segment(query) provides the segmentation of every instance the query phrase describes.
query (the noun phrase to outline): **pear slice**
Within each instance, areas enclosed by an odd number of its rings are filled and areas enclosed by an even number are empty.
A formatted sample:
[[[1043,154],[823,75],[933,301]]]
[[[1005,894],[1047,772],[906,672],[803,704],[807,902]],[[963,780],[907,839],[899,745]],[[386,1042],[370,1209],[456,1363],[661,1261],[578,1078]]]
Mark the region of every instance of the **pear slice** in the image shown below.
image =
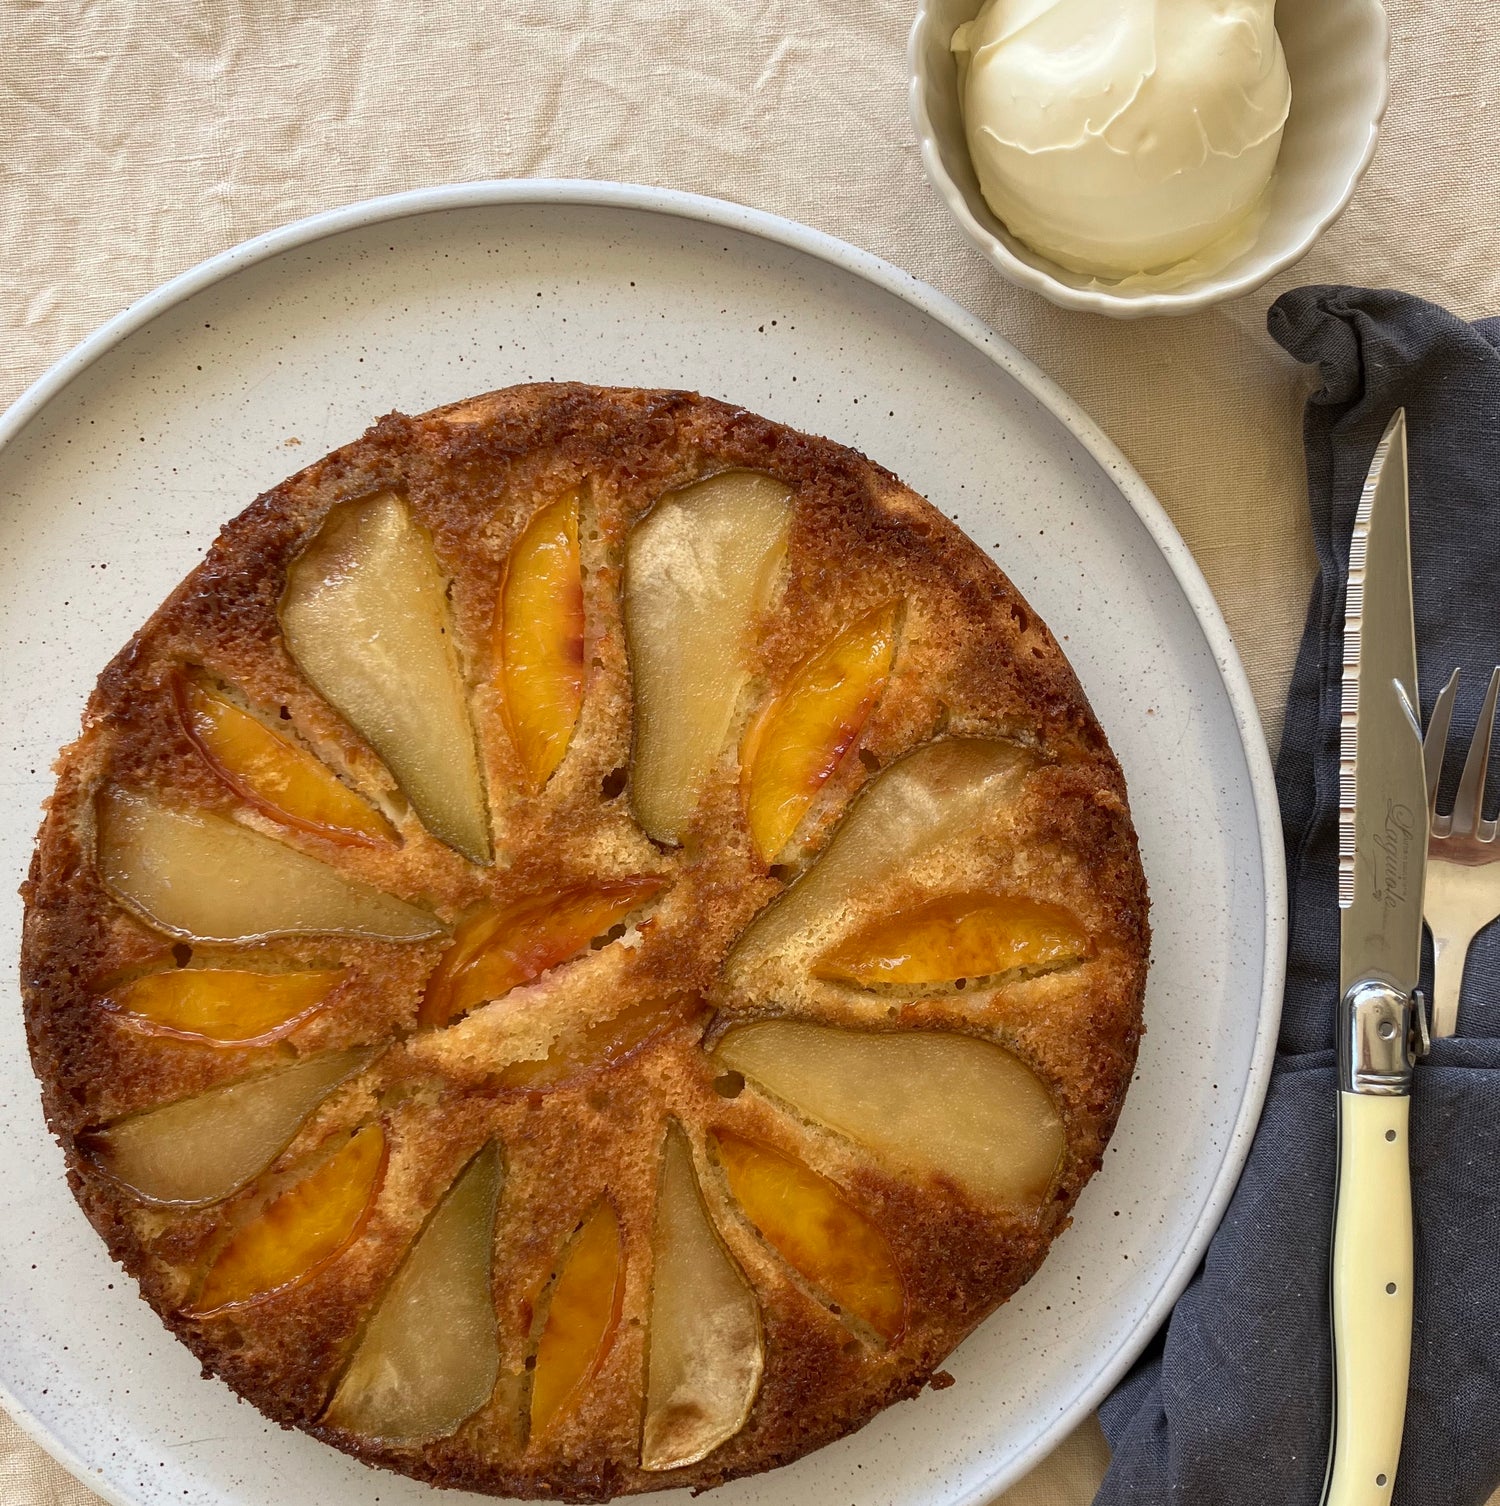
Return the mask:
[[[231,820],[210,813],[171,808],[144,794],[110,786],[98,797],[97,858],[101,879],[115,897],[159,930],[200,941],[247,941],[276,936],[332,933],[398,941],[418,940],[441,933],[442,926],[431,914],[342,875],[325,864]]]
[[[654,1273],[650,1317],[647,1395],[641,1450],[642,1468],[651,1471],[668,1470],[700,1461],[743,1427],[758,1392],[764,1361],[760,1313],[753,1293],[714,1229],[702,1201],[686,1137],[674,1123],[668,1128],[653,1234]]]
[[[387,1157],[387,1141],[379,1124],[368,1124],[233,1234],[213,1260],[200,1287],[192,1315],[199,1316],[258,1301],[298,1287],[318,1273],[357,1237],[375,1203]]]
[[[919,1177],[951,1179],[983,1202],[1025,1212],[1037,1209],[1049,1193],[1066,1144],[1062,1119],[1048,1089],[1030,1068],[1000,1046],[970,1035],[922,1030],[865,1032],[775,1018],[730,1029],[715,1049],[717,1059],[809,1118],[866,1146],[891,1167]]]
[[[447,1436],[491,1398],[499,1373],[498,1326],[491,1287],[495,1213],[503,1179],[499,1153],[492,1142],[471,1160],[422,1229],[376,1307],[322,1421],[357,1434],[405,1443]]]
[[[395,493],[385,492],[334,507],[315,538],[289,568],[279,616],[289,651],[313,685],[353,726],[384,761],[428,830],[473,862],[488,863],[491,856],[488,814],[465,687],[454,648],[445,579],[427,536]]]
[[[728,974],[752,961],[781,950],[837,923],[846,904],[908,868],[916,859],[975,828],[1013,796],[1034,760],[1019,744],[990,739],[949,739],[927,744],[886,768],[859,796],[812,867],[752,923],[729,956]]]
[[[630,535],[624,577],[624,616],[633,683],[635,728],[630,800],[637,820],[650,837],[679,844],[708,774],[723,751],[737,703],[749,673],[748,648],[756,618],[767,605],[785,549],[792,511],[789,488],[762,473],[728,472],[663,497]]]
[[[331,1090],[374,1058],[370,1048],[325,1053],[124,1118],[80,1138],[82,1152],[112,1178],[147,1201],[194,1206],[220,1201],[249,1183],[275,1159]]]

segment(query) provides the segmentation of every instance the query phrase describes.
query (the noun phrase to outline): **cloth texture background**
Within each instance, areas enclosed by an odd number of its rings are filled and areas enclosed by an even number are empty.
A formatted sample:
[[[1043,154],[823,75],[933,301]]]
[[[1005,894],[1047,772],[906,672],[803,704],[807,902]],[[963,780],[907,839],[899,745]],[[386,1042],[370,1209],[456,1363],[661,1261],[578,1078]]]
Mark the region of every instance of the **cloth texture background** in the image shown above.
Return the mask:
[[[1299,422],[1309,379],[1264,333],[1265,310],[1279,290],[1320,280],[1406,288],[1469,318],[1500,309],[1500,227],[1489,186],[1496,155],[1500,35],[1490,0],[1391,0],[1393,98],[1374,163],[1349,209],[1300,265],[1252,296],[1187,318],[1120,322],[1059,310],[1004,282],[962,235],[924,179],[906,108],[904,51],[912,0],[579,0],[569,7],[524,0],[487,6],[354,0],[0,0],[0,407],[105,318],[204,257],[289,220],[360,198],[444,182],[508,176],[608,177],[714,194],[799,219],[884,256],[956,298],[1039,363],[1105,427],[1163,501],[1206,573],[1236,638],[1273,743],[1316,563],[1305,515]],[[0,1414],[0,1506],[91,1506],[92,1500]],[[1006,1499],[1006,1506],[1079,1506],[1091,1498],[1109,1453],[1092,1422]]]
[[[1161,1341],[1101,1411],[1115,1452],[1099,1506],[1180,1501],[1221,1506],[1253,1499],[1317,1506],[1326,1444],[1331,1362],[1327,1330],[1327,1277],[1335,1161],[1334,1003],[1339,990],[1338,787],[1344,603],[1351,529],[1370,458],[1393,411],[1405,405],[1409,424],[1413,577],[1424,718],[1453,665],[1468,667],[1468,683],[1449,738],[1466,748],[1487,677],[1473,672],[1500,659],[1494,591],[1500,565],[1500,317],[1471,326],[1425,301],[1390,292],[1308,287],[1287,294],[1270,310],[1270,331],[1287,350],[1320,372],[1305,418],[1312,532],[1321,567],[1290,691],[1277,772],[1289,867],[1290,923],[1288,978],[1276,1067],[1251,1157],[1202,1269],[1176,1307]],[[1477,1506],[1500,1482],[1500,1276],[1495,1239],[1500,1214],[1500,927],[1479,936],[1469,957],[1459,1036],[1437,1041],[1415,1076],[1411,1132],[1417,1236],[1413,1371],[1394,1506]],[[1449,809],[1461,759],[1454,758],[1440,808]]]

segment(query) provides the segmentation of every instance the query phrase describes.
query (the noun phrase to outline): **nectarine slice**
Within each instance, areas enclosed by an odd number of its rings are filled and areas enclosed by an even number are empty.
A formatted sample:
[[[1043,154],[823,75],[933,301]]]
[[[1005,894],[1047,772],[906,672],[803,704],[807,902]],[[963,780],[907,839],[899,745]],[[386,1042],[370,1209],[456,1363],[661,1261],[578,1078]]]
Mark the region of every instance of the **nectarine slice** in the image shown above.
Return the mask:
[[[498,1076],[500,1086],[514,1088],[539,1088],[555,1085],[596,1069],[610,1067],[648,1039],[688,1016],[699,1005],[696,996],[680,995],[659,999],[649,999],[629,1004],[615,1014],[577,1030],[561,1032],[543,1058],[521,1059],[504,1068]]]
[[[598,1204],[568,1248],[553,1288],[545,1324],[535,1357],[530,1408],[531,1439],[539,1439],[573,1403],[602,1360],[619,1324],[624,1289],[621,1241],[616,1213],[607,1199]]]
[[[377,1123],[359,1129],[343,1146],[269,1204],[227,1240],[207,1270],[192,1310],[194,1317],[238,1306],[285,1292],[308,1281],[356,1238],[374,1203],[387,1159],[386,1137]]]
[[[418,1017],[423,1027],[441,1027],[576,955],[658,892],[665,881],[652,876],[574,886],[501,906],[485,906],[460,925],[453,943],[429,981]]]
[[[714,1141],[731,1195],[751,1223],[790,1265],[842,1309],[865,1323],[889,1343],[899,1335],[905,1322],[905,1286],[888,1244],[877,1227],[853,1207],[832,1182],[780,1151],[722,1131]]]
[[[1090,954],[1090,941],[1074,914],[1063,907],[1018,896],[983,894],[941,896],[901,912],[871,921],[824,954],[813,967],[817,977],[869,987],[884,984],[934,984],[1066,965]]]
[[[262,1045],[283,1037],[317,1010],[344,975],[341,970],[264,973],[229,969],[179,968],[144,975],[111,991],[104,1003],[141,1028],[175,1037],[226,1045]]]
[[[534,792],[542,788],[560,763],[569,745],[582,703],[584,679],[585,615],[578,537],[579,497],[575,490],[543,508],[532,520],[511,551],[496,607],[491,653],[498,667],[502,716]]]
[[[882,693],[895,650],[897,606],[891,603],[871,611],[837,635],[827,646],[797,669],[781,692],[763,708],[747,729],[741,748],[742,787],[751,835],[758,855],[766,863],[772,862],[789,841],[818,792],[854,744]]]
[[[380,814],[338,779],[336,775],[312,754],[276,732],[253,715],[186,676],[177,675],[172,688],[182,723],[191,741],[219,778],[238,796],[274,820],[337,842],[367,844],[395,838],[393,830]]]
[[[443,927],[433,916],[405,902],[342,875],[333,868],[274,839],[218,815],[166,806],[151,795],[109,786],[97,802],[97,860],[101,880],[116,898],[160,931],[196,940],[236,942],[276,936],[332,933],[402,941],[423,939],[440,933]]]
[[[79,1138],[84,1153],[112,1178],[149,1202],[198,1206],[219,1201],[244,1187],[277,1157],[332,1089],[371,1061],[374,1051],[361,1048],[320,1054],[124,1118]]]
[[[637,820],[651,838],[679,844],[706,779],[724,749],[738,700],[749,675],[749,646],[756,620],[768,603],[785,550],[792,509],[790,488],[761,473],[733,470],[663,497],[634,529],[627,545],[623,606],[634,701],[634,741],[629,798]]]
[[[865,1146],[896,1170],[919,1177],[952,1180],[983,1201],[1022,1211],[1036,1210],[1050,1190],[1065,1147],[1064,1125],[1050,1092],[1031,1069],[1003,1047],[976,1036],[926,1030],[868,1032],[774,1018],[731,1028],[715,1049],[719,1060],[808,1117]]]
[[[953,738],[927,744],[885,768],[860,792],[814,864],[752,923],[730,954],[727,967],[731,977],[757,960],[814,937],[837,921],[849,902],[877,888],[929,852],[967,834],[1013,799],[1035,758],[1018,744],[1000,740]]]
[[[377,1305],[323,1418],[327,1425],[404,1444],[448,1435],[491,1398],[499,1373],[498,1325],[492,1290],[494,1220],[503,1178],[499,1155],[492,1143],[478,1153],[462,1172],[417,1237]]]
[[[657,1472],[697,1462],[739,1431],[747,1419],[759,1387],[764,1361],[759,1305],[736,1263],[722,1244],[704,1206],[684,1133],[674,1122],[668,1129],[652,1239],[654,1270],[651,1296],[647,1390],[641,1453],[642,1468]]]
[[[289,566],[279,615],[288,649],[313,686],[357,730],[385,763],[425,827],[474,863],[490,862],[489,816],[465,684],[454,645],[445,578],[427,534],[395,493],[384,492],[335,506],[307,548]]]

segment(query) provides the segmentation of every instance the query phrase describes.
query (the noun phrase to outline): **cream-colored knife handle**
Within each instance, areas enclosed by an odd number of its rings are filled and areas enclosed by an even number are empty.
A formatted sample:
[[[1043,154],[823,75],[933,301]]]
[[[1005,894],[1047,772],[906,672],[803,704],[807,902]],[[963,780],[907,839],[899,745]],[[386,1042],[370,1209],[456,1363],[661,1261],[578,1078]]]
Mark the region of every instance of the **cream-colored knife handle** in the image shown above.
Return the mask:
[[[1413,1299],[1413,1233],[1408,1129],[1410,1098],[1343,1091],[1339,1095],[1339,1160],[1332,1247],[1332,1322],[1335,1379],[1332,1440],[1323,1506],[1385,1506],[1391,1499],[1401,1444],[1410,1364]]]

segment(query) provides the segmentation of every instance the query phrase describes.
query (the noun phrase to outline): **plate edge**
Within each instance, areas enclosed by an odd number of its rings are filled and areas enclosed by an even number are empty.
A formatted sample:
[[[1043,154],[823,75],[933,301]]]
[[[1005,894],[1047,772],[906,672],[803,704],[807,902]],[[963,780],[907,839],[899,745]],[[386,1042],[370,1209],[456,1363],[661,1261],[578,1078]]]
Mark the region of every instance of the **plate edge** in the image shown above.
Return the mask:
[[[1097,1375],[1035,1439],[949,1506],[979,1506],[1026,1474],[1092,1411],[1128,1369],[1167,1316],[1201,1260],[1238,1183],[1269,1084],[1284,985],[1287,917],[1284,847],[1270,756],[1246,673],[1211,588],[1169,515],[1120,450],[1080,405],[1028,358],[953,299],[884,259],[815,228],[766,211],[684,191],[600,180],[536,178],[485,180],[405,191],[321,211],[228,248],[169,280],[110,319],[53,364],[0,415],[0,450],[91,364],[158,316],[238,271],[329,237],[384,222],[456,209],[537,204],[626,209],[721,226],[789,247],[860,277],[946,326],[1017,381],[1077,439],[1135,512],[1173,573],[1210,648],[1232,710],[1247,765],[1260,845],[1264,897],[1265,958],[1251,1065],[1241,1103],[1192,1239],[1176,1261],[1144,1314]],[[0,1377],[0,1401],[20,1428],[75,1477],[116,1506],[139,1506],[133,1497],[92,1476],[85,1465],[23,1406]]]

